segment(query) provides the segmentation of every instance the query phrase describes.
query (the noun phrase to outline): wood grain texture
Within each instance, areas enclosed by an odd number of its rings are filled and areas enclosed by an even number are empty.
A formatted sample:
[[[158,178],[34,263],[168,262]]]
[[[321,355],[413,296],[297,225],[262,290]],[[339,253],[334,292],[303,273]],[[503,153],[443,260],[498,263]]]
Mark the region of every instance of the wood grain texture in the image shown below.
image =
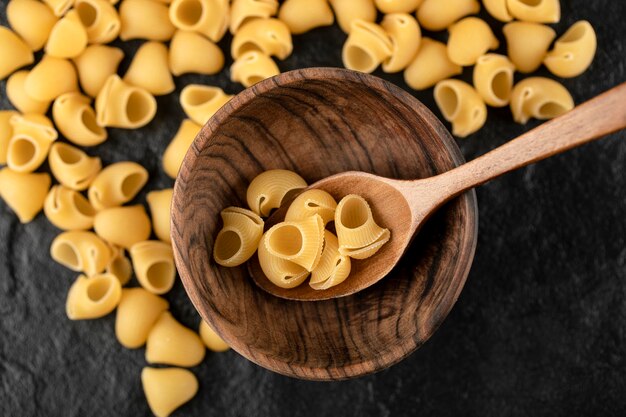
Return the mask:
[[[172,235],[177,266],[186,290],[198,311],[236,351],[257,364],[286,375],[313,380],[345,379],[378,371],[404,358],[428,339],[450,311],[461,290],[470,267],[476,243],[477,211],[475,195],[470,192],[449,203],[431,218],[395,269],[380,283],[351,296],[316,302],[285,301],[262,291],[253,284],[246,267],[224,268],[215,264],[211,256],[214,240],[220,227],[219,212],[229,205],[244,206],[246,186],[259,173],[269,169],[282,168],[296,171],[310,183],[340,172],[356,170],[399,179],[425,178],[447,171],[463,162],[461,154],[449,134],[437,119],[413,97],[400,89],[375,77],[342,70],[317,68],[293,71],[262,82],[240,94],[216,114],[202,130],[184,160],[175,188],[172,209]]]

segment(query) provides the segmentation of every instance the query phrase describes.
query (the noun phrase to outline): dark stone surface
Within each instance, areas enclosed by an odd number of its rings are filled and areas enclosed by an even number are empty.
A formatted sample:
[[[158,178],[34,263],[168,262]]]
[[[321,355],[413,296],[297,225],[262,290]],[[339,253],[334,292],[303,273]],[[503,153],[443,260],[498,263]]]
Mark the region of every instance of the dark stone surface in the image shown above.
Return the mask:
[[[598,415],[621,416],[626,414],[626,135],[621,133],[511,174],[479,188],[480,233],[475,262],[465,288],[449,317],[430,341],[405,361],[379,374],[345,382],[312,383],[282,377],[251,364],[233,352],[209,355],[194,371],[202,383],[198,396],[174,415],[179,416],[401,416],[405,415],[538,416]],[[33,223],[21,226],[4,203],[0,203],[0,416],[149,416],[138,375],[145,364],[143,350],[124,350],[113,337],[114,315],[95,321],[71,322],[65,318],[64,305],[67,290],[76,275],[51,261],[47,254],[51,240],[59,232],[40,215]],[[562,0],[563,20],[555,27],[560,34],[577,19],[589,19],[597,30],[599,47],[593,66],[579,78],[564,81],[578,103],[626,80],[626,3],[621,0]],[[111,140],[89,152],[100,155],[105,163],[131,159],[146,165],[151,178],[146,190],[173,186],[160,168],[160,156],[183,116],[175,95],[160,98],[157,119],[140,131],[110,130]],[[345,36],[335,26],[295,37],[294,55],[279,64],[282,70],[311,66],[341,66],[340,51]],[[466,159],[473,159],[530,128],[513,124],[508,109],[489,109],[489,122],[479,133],[459,142]],[[174,316],[189,326],[197,327],[198,319],[179,282],[168,296]],[[241,89],[228,81],[228,69],[214,77],[183,77],[177,80],[178,90],[191,81],[219,85],[234,93]],[[436,112],[430,90],[415,95]],[[10,108],[1,82],[0,108]],[[0,1],[0,21],[6,25],[5,0]],[[406,88],[400,75],[382,76]],[[124,48],[130,53],[141,42],[132,42]],[[136,200],[144,201],[145,191]]]

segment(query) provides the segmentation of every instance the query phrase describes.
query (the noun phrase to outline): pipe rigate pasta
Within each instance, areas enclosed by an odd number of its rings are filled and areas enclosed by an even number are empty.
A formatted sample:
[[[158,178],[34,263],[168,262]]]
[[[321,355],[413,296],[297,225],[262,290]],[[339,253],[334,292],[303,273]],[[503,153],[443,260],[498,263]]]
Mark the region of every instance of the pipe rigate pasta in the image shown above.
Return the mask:
[[[13,128],[10,121],[12,117],[18,115],[17,111],[9,110],[0,110],[0,165],[6,164],[7,153],[8,149],[9,141],[13,134]]]
[[[120,301],[122,291],[121,286],[117,278],[112,275],[106,273],[93,276],[88,278],[81,274],[69,289],[66,304],[66,311],[67,317],[71,320],[93,319],[102,317],[110,313],[116,308]]]
[[[519,20],[528,22],[545,23],[557,23],[560,19],[560,0],[507,0],[507,8],[512,17]]]
[[[103,209],[97,212],[94,219],[94,229],[95,233],[109,243],[128,249],[137,243],[148,239],[151,232],[151,223],[143,205],[135,205],[131,206],[116,207]]]
[[[117,308],[115,326],[115,332],[117,340],[125,347],[129,349],[134,349],[143,346],[146,342],[151,329],[161,314],[169,308],[169,303],[164,299],[142,288],[130,288],[128,289],[122,289],[122,293],[120,302]]]
[[[419,23],[422,27],[432,31],[437,31],[445,29],[458,20],[465,16],[478,13],[480,9],[480,4],[475,0],[425,0],[418,10],[417,15]]]
[[[509,22],[513,20],[513,16],[509,12],[507,4],[507,0],[483,0],[483,4],[485,8],[491,16],[500,21],[505,22]]]
[[[369,22],[373,22],[376,20],[377,10],[373,0],[328,0],[334,10],[337,21],[341,29],[346,33],[350,33],[352,27],[352,23],[356,20],[360,20]]]
[[[0,170],[0,196],[11,210],[16,214],[21,223],[27,223],[34,219],[37,214],[42,210],[46,196],[50,187],[51,181],[49,174],[45,173],[21,173],[13,171],[9,168],[4,168]]]
[[[52,145],[48,158],[50,169],[56,180],[66,187],[78,191],[82,191],[88,188],[96,177],[100,172],[102,167],[100,158],[95,156],[91,157],[81,150],[66,143],[58,142]]]
[[[303,192],[296,197],[290,205],[285,216],[285,221],[299,221],[317,214],[321,216],[325,225],[334,220],[335,211],[337,204],[334,198],[327,192],[320,189],[312,189]]]
[[[548,70],[559,77],[568,78],[577,76],[583,73],[592,63],[597,47],[597,41],[595,31],[589,22],[585,21],[578,21],[569,28],[564,35],[557,39],[553,48],[546,56],[544,63]]]
[[[167,417],[175,410],[185,403],[191,400],[196,394],[198,390],[198,382],[193,373],[185,369],[175,368],[159,369],[147,367],[142,369],[141,378],[144,393],[151,411],[158,417]]]
[[[231,55],[235,60],[241,57],[245,53],[251,51],[258,51],[270,56],[274,56],[279,59],[283,60],[289,56],[293,49],[291,34],[286,24],[281,20],[274,18],[268,18],[264,19],[259,18],[248,21],[241,26],[234,36],[231,45]]]
[[[34,62],[34,56],[32,51],[28,45],[19,37],[13,32],[6,27],[0,26],[0,81],[18,69]]]
[[[233,0],[230,9],[230,30],[231,34],[235,34],[241,25],[242,25],[247,21],[256,18],[268,18],[276,14],[278,10],[278,0]]]
[[[31,172],[38,168],[45,160],[51,145],[58,138],[58,133],[54,128],[52,123],[47,117],[38,114],[15,115],[10,120],[13,130],[13,134],[9,142],[7,153],[7,163],[8,167],[17,172]]]
[[[39,51],[45,44],[53,27],[57,21],[57,19],[52,10],[42,2],[35,0],[10,0],[6,7],[6,17],[10,26],[33,51]]]
[[[323,248],[324,230],[324,222],[320,215],[314,215],[305,219],[294,222],[282,222],[275,225],[266,232],[266,237],[263,241],[270,255],[292,262],[304,268],[308,271],[312,271],[316,267],[320,260]]]
[[[473,83],[475,88],[487,104],[494,107],[505,107],[509,102],[512,89],[515,66],[506,56],[495,54],[486,54],[478,59],[473,71]]]
[[[263,234],[264,222],[259,216],[250,210],[234,207],[229,207],[221,211],[221,217],[223,221],[223,226],[215,239],[213,251],[213,256],[216,262],[223,266],[232,267],[241,265],[254,255]]]
[[[230,100],[233,96],[225,93],[222,89],[218,87],[195,84],[190,84],[183,88],[180,95],[180,103],[186,115],[196,123],[201,126],[205,124],[220,108]]]
[[[79,55],[86,49],[88,41],[87,33],[76,10],[70,10],[66,15],[57,22],[50,33],[48,40],[45,47],[45,54],[60,58],[73,58]]]
[[[153,119],[156,114],[157,107],[156,100],[149,92],[142,88],[130,85],[124,82],[118,75],[114,74],[109,77],[96,98],[95,107],[97,118],[97,124],[104,127],[114,127],[130,129],[134,129],[142,127],[149,123]]]
[[[64,15],[72,6],[74,4],[74,0],[41,0],[53,11],[54,15],[59,17]]]
[[[312,272],[309,284],[313,289],[320,290],[328,289],[341,283],[347,278],[350,273],[351,267],[350,257],[340,254],[339,249],[338,238],[326,229],[324,237],[324,246],[320,261],[316,268]]]
[[[96,97],[109,77],[117,72],[117,69],[124,56],[123,51],[119,48],[102,45],[91,45],[79,56],[73,59],[77,69],[80,83],[84,92],[92,97]]]
[[[423,0],[375,0],[376,8],[381,12],[386,14],[395,13],[411,13],[417,10],[421,4]]]
[[[385,16],[381,22],[381,26],[387,33],[392,43],[392,53],[390,57],[383,61],[382,67],[384,71],[389,73],[401,71],[407,67],[414,59],[420,47],[421,35],[421,31],[417,22],[412,16],[405,13],[393,13]]]
[[[103,272],[111,257],[111,250],[107,244],[93,232],[83,231],[68,231],[60,234],[54,239],[51,245],[50,253],[53,260],[69,269],[78,272],[84,272],[88,277]]]
[[[171,245],[160,241],[144,241],[135,243],[130,249],[130,253],[136,277],[143,288],[155,294],[163,294],[168,292],[174,284],[176,273]]]
[[[108,135],[106,129],[97,124],[97,117],[95,111],[90,105],[91,99],[76,92],[62,94],[54,102],[52,109],[52,113],[55,124],[64,137],[74,143],[83,146],[95,146],[105,141]]]
[[[514,119],[518,123],[524,124],[532,117],[542,120],[554,118],[570,110],[574,107],[574,102],[568,90],[562,85],[556,81],[542,77],[532,77],[523,80],[516,84],[512,91],[510,104]]]
[[[246,198],[248,205],[253,212],[263,217],[269,216],[271,210],[280,207],[282,201],[286,194],[293,190],[305,188],[307,185],[304,179],[294,172],[280,169],[265,171],[254,178],[248,186]]]
[[[177,132],[166,149],[163,155],[163,169],[168,176],[175,179],[177,175],[185,155],[201,128],[201,126],[188,119],[182,120],[182,122]]]
[[[279,287],[288,289],[296,287],[306,280],[310,273],[303,267],[292,262],[271,254],[268,249],[267,240],[267,234],[264,234],[258,248],[258,256],[259,262],[264,274],[271,282]]]
[[[187,73],[195,73],[209,75],[218,73],[224,67],[224,55],[221,49],[214,43],[199,33],[179,30],[175,33],[170,43],[169,52],[169,66],[172,73],[177,76]]]
[[[339,252],[343,255],[352,257],[356,259],[363,259],[372,255],[385,243],[390,239],[390,231],[379,226],[374,219],[370,206],[364,198],[358,195],[352,194],[343,197],[339,203],[335,212],[335,226],[338,238]]]
[[[156,191],[152,191],[147,194],[146,199],[149,206],[154,231],[157,237],[162,241],[167,243],[171,243],[170,228],[170,222],[171,218],[170,213],[171,204],[173,193],[173,188]]]
[[[318,27],[327,26],[334,24],[334,15],[329,5],[328,0],[287,0],[282,4],[278,15],[279,19],[285,23],[293,34],[302,34]]]
[[[127,71],[124,76],[123,81],[131,85],[143,88],[150,93],[157,96],[171,93],[176,88],[169,68],[168,49],[164,44],[154,41],[150,41],[141,45],[135,54]]]
[[[175,27],[182,30],[197,32],[205,36],[214,42],[218,42],[223,36],[228,28],[229,14],[229,0],[173,0],[169,8],[169,18]]]
[[[452,62],[447,55],[447,48],[445,44],[429,38],[424,37],[421,41],[419,50],[415,58],[404,71],[404,80],[410,87],[416,90],[422,90],[434,86],[437,82],[462,73],[462,67]]]
[[[25,81],[30,71],[24,70],[13,73],[8,79],[6,85],[6,96],[14,107],[20,112],[25,114],[29,113],[44,114],[46,113],[51,103],[50,101],[41,101],[33,98],[26,93],[25,86]]]
[[[491,30],[488,24],[479,18],[471,17],[463,19],[449,27],[449,37],[447,46],[448,56],[452,62],[462,66],[474,65],[480,56],[484,55],[488,50],[498,48],[499,42]]]
[[[142,166],[133,162],[120,162],[109,165],[100,172],[89,186],[88,195],[90,201],[96,210],[99,210],[110,207],[118,206],[132,200],[146,183],[148,179],[148,171]]]
[[[52,187],[45,200],[43,209],[46,217],[53,225],[62,230],[87,230],[92,228],[96,212],[86,198],[77,191],[65,187],[61,185],[57,185]]]
[[[199,334],[205,346],[212,351],[217,352],[223,352],[229,350],[230,348],[212,328],[202,319],[199,326]]]
[[[507,41],[508,55],[510,59],[515,65],[517,70],[523,73],[528,73],[533,72],[538,69],[547,53],[549,47],[556,36],[556,32],[552,28],[538,23],[520,22],[512,22],[507,24],[503,28],[503,33]]]
[[[190,367],[197,365],[202,362],[206,353],[206,349],[202,341],[197,333],[179,323],[168,311],[163,311],[149,333],[146,344],[146,351],[145,356],[148,363],[156,363]]]
[[[371,73],[383,62],[392,57],[393,49],[393,44],[388,34],[377,24],[360,20],[355,20],[352,24],[352,28],[344,45],[342,51],[342,59],[344,66],[348,69],[354,70],[366,73]]]
[[[272,58],[258,51],[250,51],[243,54],[239,59],[235,60],[230,69],[231,75],[231,81],[236,82],[240,82],[244,87],[249,87],[263,80],[279,74],[280,70]]]
[[[483,126],[486,120],[487,115],[487,111],[485,103],[482,98],[474,88],[463,81],[452,79],[439,82],[435,87],[434,96],[437,104],[445,119],[452,123],[453,131],[454,136],[465,137],[475,132]]]
[[[45,55],[39,63],[34,66],[27,76],[25,83],[25,90],[28,95],[40,101],[52,101],[64,93],[79,91],[78,84],[77,74],[75,69],[71,62],[65,59]]]
[[[79,17],[86,30],[89,43],[96,44],[101,44],[108,43],[117,38],[120,33],[122,25],[120,18],[116,10],[108,0],[76,0],[75,7]],[[151,16],[144,16],[147,19]]]
[[[131,279],[133,272],[132,263],[126,255],[124,249],[114,245],[110,245],[111,253],[112,253],[111,258],[105,269],[106,273],[113,275],[117,278],[122,286],[126,285]]]
[[[158,41],[167,41],[171,39],[176,29],[170,20],[169,13],[167,5],[153,0],[123,0],[120,5],[119,10],[119,16],[121,23],[121,28],[119,34],[119,38],[124,41],[134,39],[142,39]]]

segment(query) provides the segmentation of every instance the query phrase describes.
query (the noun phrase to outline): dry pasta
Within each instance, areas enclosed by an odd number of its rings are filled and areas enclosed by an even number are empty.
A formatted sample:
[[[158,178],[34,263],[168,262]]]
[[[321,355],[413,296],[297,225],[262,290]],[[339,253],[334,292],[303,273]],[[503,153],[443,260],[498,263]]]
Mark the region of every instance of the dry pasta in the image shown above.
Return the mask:
[[[465,16],[478,13],[480,9],[480,4],[475,0],[424,0],[417,13],[418,21],[422,27],[432,31],[436,31],[443,30],[458,20]]]
[[[342,60],[345,67],[349,69],[367,73],[371,73],[383,62],[392,57],[393,49],[392,40],[382,27],[377,24],[357,19],[353,21],[351,30],[342,50]]]
[[[156,191],[152,191],[147,194],[146,199],[149,206],[154,231],[157,237],[162,241],[167,243],[171,243],[170,230],[170,209],[173,193],[173,188]]]
[[[52,259],[65,267],[77,272],[84,272],[88,277],[103,272],[111,257],[111,250],[107,244],[93,232],[83,231],[67,231],[57,236],[53,241],[51,245],[50,252]]]
[[[81,54],[87,46],[88,41],[86,29],[84,27],[76,10],[71,10],[62,18],[56,23],[51,32],[45,47],[45,53],[51,56],[62,58],[74,58]]]
[[[39,51],[45,44],[51,31],[57,20],[52,10],[42,2],[34,0],[10,0],[6,7],[6,17],[11,27],[33,51]]]
[[[523,21],[541,23],[557,23],[560,19],[560,0],[507,0],[507,7],[509,12],[513,18]]]
[[[62,230],[87,230],[92,228],[96,212],[86,198],[77,191],[65,187],[61,185],[57,185],[52,187],[45,200],[43,209],[46,217],[53,225]]]
[[[62,94],[70,92],[78,91],[78,83],[76,71],[71,62],[65,59],[45,55],[39,63],[31,70],[26,79],[25,84],[26,93],[30,96],[41,101],[52,101]]]
[[[125,250],[114,245],[111,245],[111,258],[105,269],[106,273],[113,275],[119,280],[121,285],[123,286],[129,282],[132,276],[133,270],[131,262],[125,254]]]
[[[74,0],[42,0],[45,5],[46,3],[53,12],[55,16],[61,16],[65,14],[72,6],[74,4]]]
[[[376,20],[377,10],[373,0],[328,0],[334,10],[337,21],[341,29],[346,33],[350,33],[352,24],[355,20],[360,20],[369,22],[373,22]]]
[[[335,200],[330,194],[323,190],[319,189],[312,189],[303,192],[297,197],[293,201],[290,205],[285,216],[285,221],[299,221],[317,214],[320,215],[325,225],[334,220],[335,211],[337,204]]]
[[[17,111],[9,110],[0,110],[0,165],[6,164],[7,154],[9,142],[13,134],[13,128],[10,122],[12,117],[18,115]]]
[[[281,20],[274,18],[268,18],[264,19],[258,18],[249,21],[240,27],[234,36],[231,45],[231,54],[234,59],[238,59],[245,53],[251,51],[258,51],[270,56],[274,56],[282,60],[288,57],[291,53],[293,49],[291,34],[287,25]]]
[[[0,80],[5,78],[18,69],[34,62],[34,56],[32,51],[28,45],[12,31],[5,27],[0,26]]]
[[[514,19],[509,12],[507,4],[507,0],[483,0],[483,4],[488,13],[495,18],[500,21],[505,22],[509,22]]]
[[[13,134],[9,142],[7,152],[7,163],[8,167],[17,172],[31,172],[38,168],[44,161],[53,142],[57,139],[58,135],[51,122],[47,117],[39,114],[28,114],[23,116],[19,115],[13,116],[10,121],[13,129]]]
[[[158,417],[167,417],[175,410],[185,403],[191,400],[196,394],[198,390],[198,382],[193,373],[185,369],[175,368],[159,369],[146,367],[142,369],[141,378],[143,389],[149,406],[153,414]]]
[[[118,48],[101,45],[91,45],[79,56],[73,59],[77,69],[81,87],[85,93],[92,97],[96,97],[109,77],[117,72],[117,69],[124,56],[123,51]]]
[[[417,22],[413,17],[405,13],[393,13],[385,16],[381,22],[381,26],[387,33],[392,43],[392,53],[390,57],[383,61],[382,67],[384,72],[397,72],[406,68],[414,59],[420,47],[421,35],[421,31]]]
[[[315,28],[332,25],[334,22],[334,15],[329,5],[328,0],[287,0],[282,5],[278,15],[279,19],[285,23],[293,34],[301,34],[309,31]]]
[[[177,132],[166,149],[163,155],[163,168],[167,175],[172,178],[176,178],[181,165],[187,151],[201,128],[201,126],[186,118],[181,124]]]
[[[234,35],[242,24],[255,18],[267,18],[276,14],[278,10],[278,0],[233,0],[230,9],[230,32]]]
[[[151,41],[143,44],[137,51],[123,79],[127,83],[144,89],[154,95],[163,95],[171,93],[175,88],[174,82],[169,68],[168,55],[168,48],[163,44],[155,41]]]
[[[11,210],[16,214],[21,223],[27,223],[34,219],[37,214],[42,210],[46,196],[50,187],[51,181],[50,176],[46,173],[21,173],[13,171],[9,168],[4,168],[0,170],[0,196]]]
[[[119,17],[121,21],[121,28],[119,34],[119,38],[124,41],[134,39],[142,39],[158,41],[167,41],[171,39],[176,29],[170,20],[169,13],[167,5],[153,0],[123,0],[119,8]]]
[[[453,131],[454,136],[465,137],[475,132],[483,126],[486,120],[487,114],[485,103],[479,93],[468,84],[459,80],[450,79],[439,82],[435,87],[434,94],[436,103],[446,120],[452,123]]]
[[[88,188],[96,177],[100,172],[102,167],[100,157],[91,157],[81,150],[66,143],[58,142],[52,145],[48,158],[49,165],[52,173],[57,181],[66,187],[78,191],[82,191]]]
[[[218,234],[214,243],[213,254],[215,261],[222,266],[234,267],[242,264],[254,255],[263,234],[264,222],[259,216],[250,210],[234,207],[230,207],[221,211],[221,215],[223,222],[223,226]]]
[[[350,258],[339,253],[339,249],[338,238],[326,229],[324,237],[324,246],[320,261],[318,265],[312,272],[309,284],[313,289],[320,290],[328,289],[341,283],[347,278],[350,273],[351,267],[351,263]]]
[[[130,85],[124,82],[119,76],[114,74],[109,77],[96,98],[95,107],[98,125],[103,126],[134,129],[144,126],[150,122],[156,114],[157,106],[155,98],[149,92],[142,88]]]
[[[217,43],[223,36],[228,28],[229,12],[229,0],[173,0],[169,9],[169,17],[174,26],[179,29],[197,32],[207,37]]]
[[[147,240],[149,238],[151,230],[151,224],[143,205],[130,206],[107,208],[100,211],[95,215],[94,222],[94,230],[96,234],[108,242],[124,248],[129,249],[136,243]]]
[[[153,294],[142,288],[131,288],[129,289],[123,289],[120,302],[117,308],[115,326],[115,332],[117,340],[125,347],[130,349],[139,348],[145,344],[149,333],[152,327],[161,314],[169,308],[169,304],[165,299]]]
[[[182,89],[180,96],[180,103],[186,115],[192,120],[199,125],[203,125],[225,104],[234,96],[225,93],[221,88],[196,84],[191,84]]]
[[[112,312],[117,306],[120,301],[122,291],[121,286],[117,278],[109,274],[100,274],[88,278],[81,274],[69,289],[66,304],[66,311],[67,317],[71,320],[93,319],[102,317]]]
[[[324,231],[324,222],[319,215],[314,215],[303,220],[295,222],[286,222],[278,223],[267,231],[265,239],[262,241],[270,255],[292,262],[302,267],[308,271],[314,270],[320,260],[323,247]]]
[[[452,25],[449,29],[449,38],[447,46],[448,56],[452,62],[462,66],[474,65],[480,56],[484,55],[488,50],[498,48],[499,42],[491,30],[488,24],[479,18],[471,17],[467,17]]]
[[[121,21],[116,10],[108,0],[76,0],[75,4],[75,8],[86,31],[89,43],[96,44],[101,44],[108,43],[117,38],[121,30]]]
[[[133,162],[119,162],[110,165],[103,169],[96,177],[90,185],[88,192],[89,200],[96,210],[120,205],[132,200],[146,183],[148,179],[148,171],[142,166]]]
[[[375,0],[376,8],[381,12],[386,14],[395,13],[411,13],[417,10],[421,4],[423,0]]]
[[[554,74],[560,77],[567,78],[578,76],[584,72],[592,63],[597,47],[597,41],[595,31],[589,22],[585,21],[579,21],[572,25],[556,42],[552,50],[547,55],[544,61],[545,66]]]
[[[146,344],[146,361],[149,363],[156,363],[189,367],[195,366],[203,361],[206,351],[202,341],[197,333],[184,326],[174,319],[169,311],[163,311],[149,333]]]
[[[52,113],[55,124],[64,137],[76,144],[83,146],[95,146],[105,141],[108,135],[106,129],[97,124],[97,117],[95,111],[90,105],[91,99],[76,92],[72,92],[59,96],[54,102],[52,109]]]
[[[574,107],[574,102],[570,94],[565,87],[553,80],[541,77],[532,77],[523,80],[516,84],[511,95],[511,100],[510,104],[514,119],[518,123],[524,124],[532,117],[542,120],[553,118],[558,116],[570,110]]]
[[[307,185],[304,179],[294,172],[280,169],[275,169],[263,172],[254,178],[248,186],[246,198],[248,205],[253,212],[263,217],[269,216],[271,210],[280,207],[283,198],[291,191],[307,187]]]
[[[230,348],[212,328],[202,319],[199,328],[199,334],[205,346],[212,351],[217,352],[222,352],[226,351]]]
[[[487,54],[480,57],[477,62],[473,72],[473,83],[475,88],[487,105],[495,107],[505,107],[509,102],[513,84],[513,79],[515,68],[514,64],[504,55],[492,54]]]
[[[135,273],[139,282],[143,288],[155,294],[163,294],[169,291],[172,287],[175,281],[175,276],[176,272],[171,245],[160,241],[141,241],[133,245],[130,249],[130,253]]]
[[[556,36],[555,31],[548,26],[536,23],[520,22],[512,22],[505,25],[503,29],[503,33],[507,41],[508,55],[510,59],[515,65],[517,70],[523,73],[529,73],[538,69],[547,53],[549,46]]]
[[[25,81],[30,71],[23,70],[13,73],[8,79],[6,85],[6,94],[8,99],[15,108],[22,113],[28,113],[45,114],[50,106],[50,101],[42,101],[32,98],[26,93],[25,86]]]
[[[352,194],[342,198],[337,207],[335,214],[335,226],[337,233],[339,249],[339,254],[357,259],[364,259],[374,254],[385,243],[390,239],[390,231],[379,226],[374,219],[370,206],[364,198],[360,196]]]
[[[177,76],[187,73],[195,73],[209,75],[218,73],[224,67],[224,56],[222,51],[216,44],[209,40],[199,33],[179,30],[175,32],[170,44],[169,53],[169,66],[172,73]]]
[[[264,234],[258,248],[258,255],[259,263],[265,276],[274,284],[279,287],[288,289],[299,286],[311,274],[305,268],[292,262],[271,254],[268,249],[267,240],[267,234]]]
[[[417,55],[404,71],[404,80],[410,87],[416,90],[421,90],[429,88],[433,86],[440,81],[462,73],[462,67],[452,62],[447,55],[447,49],[446,45],[440,42],[424,37],[421,41]]]
[[[250,51],[245,53],[233,63],[230,69],[231,75],[231,81],[235,82],[239,82],[247,88],[263,80],[279,74],[280,70],[274,61],[268,56],[258,51]]]

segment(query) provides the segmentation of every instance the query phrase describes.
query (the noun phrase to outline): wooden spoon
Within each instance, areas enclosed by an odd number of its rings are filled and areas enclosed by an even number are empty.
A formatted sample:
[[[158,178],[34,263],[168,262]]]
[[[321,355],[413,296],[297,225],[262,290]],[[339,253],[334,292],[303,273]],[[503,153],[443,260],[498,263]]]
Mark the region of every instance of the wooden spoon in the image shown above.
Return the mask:
[[[314,301],[350,295],[374,284],[386,276],[399,261],[415,235],[431,214],[446,202],[465,191],[506,173],[586,143],[605,135],[626,128],[626,82],[588,101],[569,112],[538,127],[474,160],[442,174],[429,178],[411,181],[390,179],[362,172],[347,172],[331,176],[312,184],[309,188],[318,188],[327,191],[337,199],[349,194],[359,194],[367,200],[372,208],[375,220],[382,226],[391,229],[391,239],[376,255],[365,260],[353,261],[350,276],[342,283],[326,290],[314,290],[306,282],[294,289],[284,289],[275,285],[265,277],[256,257],[251,262],[249,268],[255,283],[267,292],[285,299]],[[284,204],[266,223],[268,227],[283,220],[288,204]]]

